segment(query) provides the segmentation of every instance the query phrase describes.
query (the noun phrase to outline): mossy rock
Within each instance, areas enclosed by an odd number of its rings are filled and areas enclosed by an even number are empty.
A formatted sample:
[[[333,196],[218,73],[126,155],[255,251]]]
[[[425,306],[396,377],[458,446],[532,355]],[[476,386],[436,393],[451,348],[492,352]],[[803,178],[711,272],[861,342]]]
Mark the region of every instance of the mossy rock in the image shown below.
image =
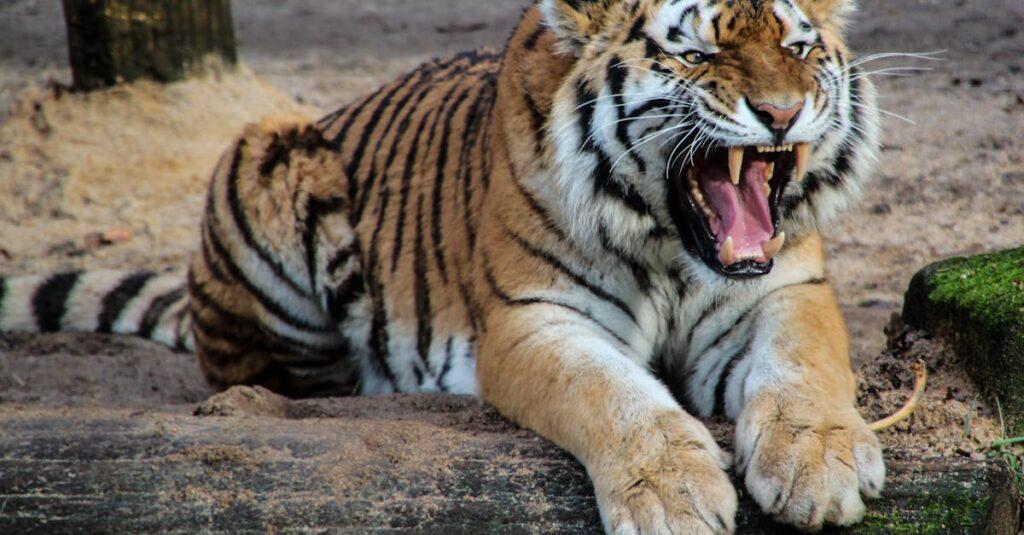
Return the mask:
[[[932,264],[914,276],[906,295],[902,318],[907,324],[947,341],[958,355],[965,369],[983,390],[999,400],[1007,425],[1007,433],[1024,436],[1024,247],[997,253],[965,258],[955,258]]]

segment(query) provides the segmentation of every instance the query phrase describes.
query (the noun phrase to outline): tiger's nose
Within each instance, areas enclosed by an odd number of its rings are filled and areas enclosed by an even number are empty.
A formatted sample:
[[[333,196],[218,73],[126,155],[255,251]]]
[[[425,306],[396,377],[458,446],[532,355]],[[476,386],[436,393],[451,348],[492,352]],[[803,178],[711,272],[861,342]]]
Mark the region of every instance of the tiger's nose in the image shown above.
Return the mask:
[[[771,103],[767,103],[753,104],[752,106],[759,119],[770,129],[777,131],[786,131],[791,127],[804,105],[803,101],[800,101],[787,107],[781,107]]]

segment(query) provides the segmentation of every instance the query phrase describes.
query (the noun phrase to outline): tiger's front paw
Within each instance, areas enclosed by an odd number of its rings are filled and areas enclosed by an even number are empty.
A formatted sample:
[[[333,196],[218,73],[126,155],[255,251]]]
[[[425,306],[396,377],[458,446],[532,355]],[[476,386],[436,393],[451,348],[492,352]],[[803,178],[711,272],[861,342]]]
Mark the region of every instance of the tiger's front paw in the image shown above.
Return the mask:
[[[608,462],[591,468],[603,523],[608,532],[614,534],[658,534],[663,533],[705,535],[718,535],[734,533],[737,494],[724,470],[730,463],[729,456],[718,447],[706,429],[700,426],[701,433],[679,433],[674,425],[644,440],[631,440],[631,455],[621,462]]]
[[[876,437],[853,407],[840,409],[821,404],[792,401],[780,396],[767,395],[751,403],[740,417],[737,427],[737,453],[739,470],[744,473],[747,490],[765,512],[780,521],[807,531],[818,531],[825,523],[841,526],[851,525],[861,520],[866,510],[861,496],[874,498],[880,495],[886,475],[880,445]]]

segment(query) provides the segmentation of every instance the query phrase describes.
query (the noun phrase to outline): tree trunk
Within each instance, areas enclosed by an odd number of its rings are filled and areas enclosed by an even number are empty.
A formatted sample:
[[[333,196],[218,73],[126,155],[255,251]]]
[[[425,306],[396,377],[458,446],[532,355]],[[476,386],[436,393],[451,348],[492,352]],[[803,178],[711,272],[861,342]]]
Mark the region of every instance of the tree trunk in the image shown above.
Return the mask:
[[[229,0],[63,0],[74,86],[79,89],[90,90],[140,78],[150,78],[164,83],[181,79],[201,64],[206,56],[214,55],[230,65],[237,61]]]
[[[238,531],[473,533],[600,533],[600,523],[591,484],[579,463],[549,442],[514,426],[473,398],[446,396],[402,396],[290,401],[258,388],[236,387],[203,403],[192,417],[181,409],[152,411],[70,408],[0,407],[0,533],[49,532],[120,532],[124,533]],[[919,459],[887,451],[889,478],[883,499],[871,502],[863,525],[831,533],[941,533],[1014,535],[1018,525],[1017,495],[1011,475],[1003,462],[964,459]],[[742,498],[737,533],[791,533],[764,518],[747,498]]]

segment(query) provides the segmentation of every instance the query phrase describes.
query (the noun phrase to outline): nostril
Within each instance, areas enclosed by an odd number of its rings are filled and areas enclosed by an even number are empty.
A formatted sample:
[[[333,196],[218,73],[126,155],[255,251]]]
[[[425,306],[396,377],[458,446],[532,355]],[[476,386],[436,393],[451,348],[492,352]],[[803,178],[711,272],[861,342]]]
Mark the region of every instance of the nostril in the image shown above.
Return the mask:
[[[776,130],[786,130],[792,125],[803,106],[803,101],[787,106],[779,106],[768,103],[757,104],[752,106],[755,113],[762,122],[771,129]]]

